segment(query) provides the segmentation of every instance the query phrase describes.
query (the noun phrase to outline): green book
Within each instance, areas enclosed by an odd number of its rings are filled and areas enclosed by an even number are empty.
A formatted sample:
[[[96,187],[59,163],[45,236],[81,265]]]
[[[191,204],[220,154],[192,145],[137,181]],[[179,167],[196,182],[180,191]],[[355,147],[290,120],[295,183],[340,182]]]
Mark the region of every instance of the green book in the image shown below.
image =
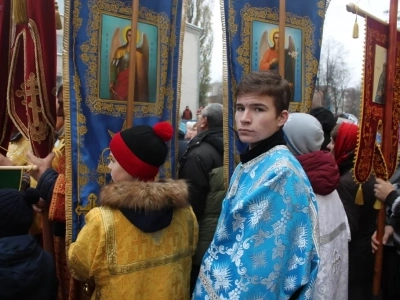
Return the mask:
[[[18,189],[18,191],[21,187],[23,170],[0,170],[0,189],[7,188],[14,189]]]

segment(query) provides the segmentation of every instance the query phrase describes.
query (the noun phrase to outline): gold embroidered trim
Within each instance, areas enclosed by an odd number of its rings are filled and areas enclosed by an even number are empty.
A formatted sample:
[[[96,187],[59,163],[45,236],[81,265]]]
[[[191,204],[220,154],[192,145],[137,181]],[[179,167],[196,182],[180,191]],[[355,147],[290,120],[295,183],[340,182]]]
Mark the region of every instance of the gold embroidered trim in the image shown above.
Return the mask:
[[[222,23],[223,37],[222,43],[223,42],[222,48],[223,52],[223,108],[223,137],[224,149],[223,160],[225,168],[224,169],[224,181],[225,189],[227,189],[229,185],[230,175],[229,169],[230,149],[230,140],[229,133],[230,123],[231,118],[230,117],[231,113],[233,118],[233,111],[229,109],[230,107],[229,103],[228,72],[227,47],[227,39],[226,41],[227,30],[225,16],[225,12],[224,3],[225,2],[221,1],[220,6],[221,19]],[[235,145],[235,138],[233,138],[233,144],[231,149],[236,149]],[[230,24],[231,29],[233,25]],[[234,17],[230,19],[234,19]]]
[[[21,43],[23,48],[24,54],[26,50],[25,47],[26,32],[23,30],[16,36],[14,44],[13,53],[11,59],[9,75],[9,79],[7,89],[7,107],[8,113],[10,118],[18,129],[21,134],[25,137],[25,139],[29,140],[29,133],[28,129],[19,118],[14,117],[17,116],[15,108],[15,102],[23,100],[17,100],[14,96],[13,90],[16,71],[17,59],[18,55],[20,51]]]
[[[187,4],[187,0],[183,0],[182,6],[181,27],[180,33],[179,58],[177,76],[177,90],[176,97],[177,101],[176,105],[175,118],[176,122],[175,124],[175,128],[179,128],[180,122],[180,105],[181,93],[182,71],[183,49],[184,35],[186,27],[186,18]],[[175,134],[175,158],[174,156],[175,162],[175,174],[177,174],[177,169],[179,160],[178,153],[179,146],[178,129]],[[175,176],[166,176],[171,177],[175,178]]]
[[[117,275],[131,273],[159,266],[170,264],[180,260],[181,258],[190,257],[194,254],[193,246],[179,251],[172,255],[166,255],[160,258],[148,259],[125,265],[118,265],[117,261],[116,240],[113,211],[107,207],[100,207],[104,227],[106,235],[106,253],[109,269],[111,275]],[[194,227],[193,221],[187,214],[188,233],[190,245],[193,245],[193,235],[192,235]]]
[[[49,99],[49,95],[47,93],[47,84],[44,70],[45,70],[43,62],[44,60],[42,54],[42,47],[39,34],[38,29],[35,22],[31,18],[28,23],[34,45],[35,57],[35,63],[36,71],[38,75],[37,80],[39,88],[39,96],[41,107],[45,109],[45,113],[42,113],[43,119],[47,120],[47,125],[50,126],[53,131],[56,131],[55,127],[56,121],[53,116],[50,112],[50,103],[54,103],[55,99]]]
[[[78,269],[79,270],[78,273],[90,274],[89,273],[89,271],[76,256],[74,256],[66,263],[68,264],[71,275],[76,279],[80,281],[85,282],[87,281],[87,278],[82,277],[78,275],[77,274],[74,270],[74,269]],[[72,264],[74,267],[75,268],[70,267]]]
[[[204,270],[202,266],[200,273],[199,272],[199,277],[205,289],[210,300],[219,300],[220,298],[215,292],[212,286],[212,284],[207,278],[204,273]]]
[[[73,178],[72,171],[72,156],[71,133],[71,127],[70,90],[71,86],[78,90],[80,82],[70,83],[69,72],[70,67],[69,57],[75,57],[75,53],[70,53],[69,49],[70,49],[69,41],[70,33],[71,21],[70,17],[71,13],[70,9],[71,5],[71,1],[65,1],[64,10],[64,21],[63,52],[63,83],[64,109],[65,115],[70,117],[65,118],[64,122],[65,136],[65,154],[66,166],[65,175],[66,186],[65,197],[66,201],[65,205],[66,213],[66,238],[65,242],[66,246],[66,253],[68,253],[69,247],[72,242],[72,223],[73,219],[72,179]],[[79,5],[75,9],[74,14],[74,18],[79,20],[78,16],[79,14]],[[82,98],[78,98],[81,94],[77,94],[76,102]],[[75,69],[76,64],[72,65]],[[77,30],[75,26],[75,31]]]

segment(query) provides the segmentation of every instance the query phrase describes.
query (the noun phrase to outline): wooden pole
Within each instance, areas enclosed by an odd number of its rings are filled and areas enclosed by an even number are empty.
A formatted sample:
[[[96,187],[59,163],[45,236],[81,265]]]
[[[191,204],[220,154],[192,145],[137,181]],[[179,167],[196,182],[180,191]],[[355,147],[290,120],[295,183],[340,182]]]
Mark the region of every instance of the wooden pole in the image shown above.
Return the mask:
[[[284,79],[285,73],[285,32],[286,12],[286,0],[280,0],[279,5],[279,61],[279,73]]]
[[[384,116],[382,140],[382,151],[386,162],[390,159],[392,128],[392,110],[393,104],[394,86],[396,59],[397,26],[398,0],[390,0],[389,19],[389,36],[387,54],[386,84],[385,91],[386,96],[384,108]],[[378,297],[380,290],[381,277],[382,269],[383,248],[382,239],[384,234],[385,222],[385,208],[384,206],[378,211],[377,232],[377,239],[380,243],[376,253],[375,262],[373,286],[373,295]]]
[[[132,0],[132,8],[131,31],[131,37],[129,43],[130,56],[129,63],[129,73],[128,96],[127,103],[126,124],[126,128],[132,127],[133,123],[134,94],[135,87],[136,71],[136,51],[137,29],[138,25],[139,5],[139,0]]]
[[[350,3],[346,5],[346,7],[347,11],[357,15],[365,18],[368,17],[377,21],[383,24],[387,24],[386,22],[378,18],[363,10],[353,3]]]
[[[48,212],[47,210],[42,212],[42,233],[43,245],[43,249],[55,257],[54,248],[54,238],[51,224],[48,217]]]
[[[37,166],[35,165],[30,165],[26,166],[0,166],[0,170],[22,170],[24,171],[37,170]]]

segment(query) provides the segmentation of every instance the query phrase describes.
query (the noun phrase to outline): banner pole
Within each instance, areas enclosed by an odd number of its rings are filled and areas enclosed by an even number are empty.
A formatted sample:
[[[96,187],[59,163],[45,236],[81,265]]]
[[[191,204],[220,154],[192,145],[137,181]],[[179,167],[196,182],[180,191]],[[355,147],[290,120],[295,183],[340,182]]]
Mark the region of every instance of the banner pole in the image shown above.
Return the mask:
[[[129,73],[128,96],[127,102],[126,123],[126,128],[131,128],[133,124],[133,120],[134,96],[135,85],[136,79],[136,51],[137,29],[138,25],[139,5],[139,0],[132,0],[132,8],[131,31],[131,37],[129,43],[130,52],[129,67]]]
[[[279,73],[284,79],[285,75],[285,33],[286,13],[286,0],[280,0],[279,5],[279,61]]]
[[[26,166],[0,166],[0,170],[21,170],[26,171],[37,170],[37,166],[35,165],[30,165]]]
[[[368,17],[377,21],[383,24],[387,25],[388,24],[384,21],[372,15],[366,11],[365,11],[353,3],[350,3],[346,5],[346,9],[347,11],[357,15],[364,18]]]
[[[382,152],[386,162],[391,158],[390,157],[392,129],[392,123],[393,117],[392,112],[395,80],[396,54],[397,32],[397,22],[398,0],[390,0],[389,19],[389,34],[387,54],[387,62],[385,94],[384,117],[382,139]],[[383,249],[382,239],[384,235],[385,227],[385,216],[386,210],[383,204],[378,212],[377,229],[377,233],[376,238],[380,243],[376,252],[374,272],[373,287],[373,295],[378,297],[380,290],[382,269]]]

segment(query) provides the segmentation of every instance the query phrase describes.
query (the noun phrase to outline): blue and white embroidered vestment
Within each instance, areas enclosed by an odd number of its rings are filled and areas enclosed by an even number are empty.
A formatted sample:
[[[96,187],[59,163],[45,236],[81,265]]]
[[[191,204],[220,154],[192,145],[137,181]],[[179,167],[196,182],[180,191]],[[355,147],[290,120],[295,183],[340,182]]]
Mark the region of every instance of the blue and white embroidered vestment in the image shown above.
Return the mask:
[[[228,192],[222,206],[222,210],[213,240],[202,261],[201,269],[192,299],[221,299],[238,300],[273,299],[289,299],[296,291],[300,290],[300,299],[311,299],[313,294],[313,285],[317,275],[319,259],[317,242],[318,228],[316,200],[309,181],[300,164],[285,146],[276,146],[267,152],[244,164],[239,164],[233,174]]]

